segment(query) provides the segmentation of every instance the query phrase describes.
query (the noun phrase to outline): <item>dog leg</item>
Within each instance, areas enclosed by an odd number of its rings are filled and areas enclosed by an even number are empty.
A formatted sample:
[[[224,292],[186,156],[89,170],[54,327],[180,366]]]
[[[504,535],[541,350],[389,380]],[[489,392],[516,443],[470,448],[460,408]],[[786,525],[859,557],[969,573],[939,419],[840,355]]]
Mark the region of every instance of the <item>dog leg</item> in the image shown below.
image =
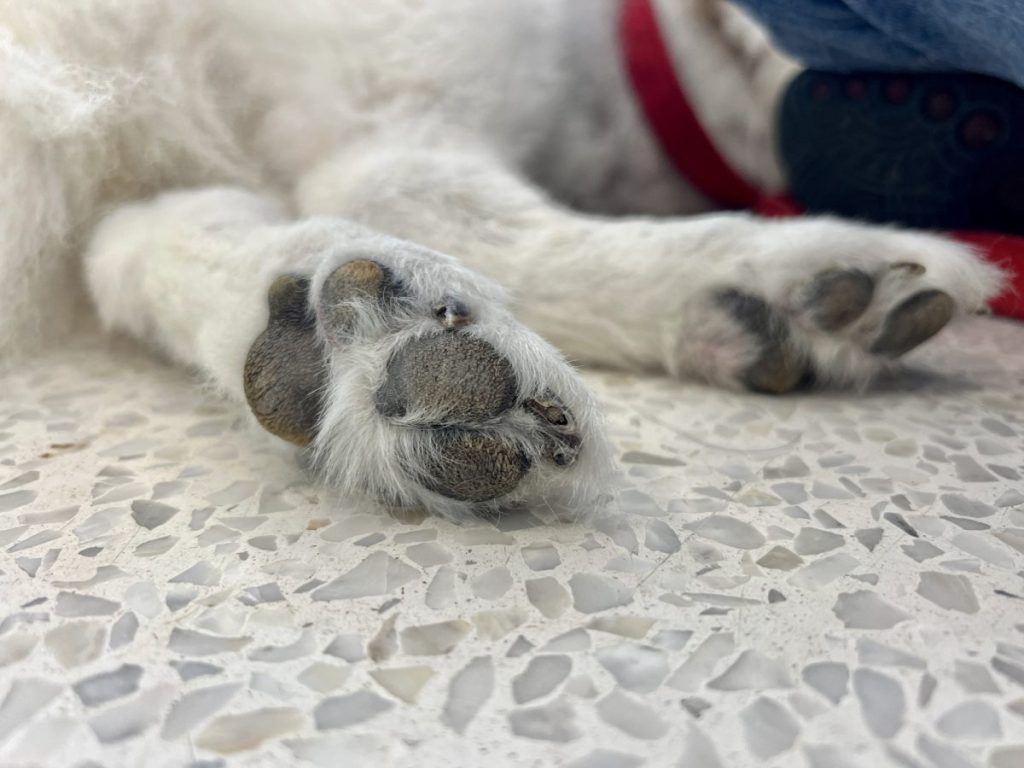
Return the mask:
[[[461,145],[456,149],[391,146],[385,151],[347,151],[308,176],[298,188],[298,206],[306,212],[343,214],[380,230],[458,255],[468,265],[511,289],[518,317],[573,359],[615,367],[660,369],[725,385],[782,393],[811,376],[822,382],[863,385],[904,354],[937,333],[956,313],[980,311],[1001,286],[1000,271],[982,262],[970,249],[938,237],[823,219],[768,221],[733,213],[672,220],[599,218],[577,214],[554,203],[486,153]]]
[[[32,139],[0,122],[0,164],[4,169],[0,182],[0,369],[79,328],[88,308],[80,283],[77,261],[74,256],[81,244],[75,236],[75,223],[88,215],[78,201],[89,196],[62,175],[66,164],[70,162],[63,156],[61,143]]]
[[[260,424],[278,437],[309,449],[325,480],[345,490],[363,492],[391,504],[422,507],[454,520],[520,503],[572,513],[587,512],[606,472],[606,455],[591,399],[574,372],[551,346],[511,318],[499,287],[463,267],[453,258],[333,217],[291,222],[274,202],[229,188],[174,193],[113,212],[97,229],[86,259],[89,287],[104,324],[153,343],[180,362],[199,368],[230,396],[247,403]]]
[[[783,91],[800,70],[797,63],[775,49],[765,31],[742,10],[726,0],[657,0],[662,32],[676,67],[676,74],[690,99],[704,129],[734,169],[762,190],[781,193],[786,184],[777,156],[777,108]]]

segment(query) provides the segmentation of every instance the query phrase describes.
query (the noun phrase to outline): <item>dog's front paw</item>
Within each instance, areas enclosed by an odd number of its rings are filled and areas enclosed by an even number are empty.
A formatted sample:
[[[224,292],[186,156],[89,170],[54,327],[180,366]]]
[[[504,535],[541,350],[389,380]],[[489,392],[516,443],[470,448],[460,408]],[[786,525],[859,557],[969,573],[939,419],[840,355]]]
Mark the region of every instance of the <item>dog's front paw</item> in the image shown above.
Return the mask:
[[[555,350],[510,317],[496,288],[445,257],[410,247],[365,258],[328,259],[312,277],[282,275],[270,289],[268,326],[250,349],[245,371],[246,394],[251,408],[264,428],[293,443],[312,446],[315,463],[328,481],[350,491],[362,491],[392,505],[421,507],[448,518],[494,512],[511,504],[524,503],[573,514],[589,511],[599,493],[600,479],[606,475],[607,455],[592,401],[574,372]]]
[[[691,322],[685,326],[676,352],[682,369],[721,383],[775,394],[784,393],[809,380],[864,386],[877,374],[940,332],[956,315],[984,310],[986,301],[999,292],[1003,277],[997,268],[980,260],[969,248],[935,236],[849,225],[825,220],[789,230],[788,247],[784,239],[761,258],[739,257],[724,267],[744,281],[726,279],[695,294],[685,309]]]

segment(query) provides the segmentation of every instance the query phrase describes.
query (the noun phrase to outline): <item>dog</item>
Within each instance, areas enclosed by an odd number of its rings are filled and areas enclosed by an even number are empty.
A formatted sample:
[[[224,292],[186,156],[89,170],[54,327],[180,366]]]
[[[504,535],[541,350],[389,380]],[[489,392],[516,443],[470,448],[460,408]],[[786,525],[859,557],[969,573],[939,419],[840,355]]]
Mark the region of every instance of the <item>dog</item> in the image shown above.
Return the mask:
[[[0,346],[11,360],[67,333],[91,307],[105,328],[132,336],[199,374],[249,409],[263,429],[306,450],[325,483],[456,520],[522,503],[577,513],[588,508],[610,467],[597,407],[568,361],[694,378],[725,387],[783,394],[812,377],[817,384],[862,387],[956,316],[982,309],[1000,287],[1001,275],[966,247],[932,235],[822,218],[771,221],[723,211],[675,171],[646,121],[623,65],[619,33],[622,0],[308,0],[293,4],[256,0],[34,0],[0,5],[0,232]],[[732,167],[764,190],[785,187],[774,151],[774,107],[797,69],[740,10],[711,0],[653,0],[661,32],[698,117]]]

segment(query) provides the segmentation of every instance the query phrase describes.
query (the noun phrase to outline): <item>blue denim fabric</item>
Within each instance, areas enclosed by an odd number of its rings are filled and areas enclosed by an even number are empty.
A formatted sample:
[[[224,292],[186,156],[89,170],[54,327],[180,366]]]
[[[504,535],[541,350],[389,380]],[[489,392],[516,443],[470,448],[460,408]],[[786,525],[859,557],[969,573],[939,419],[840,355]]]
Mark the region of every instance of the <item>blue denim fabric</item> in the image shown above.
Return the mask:
[[[808,67],[834,71],[865,69],[896,71],[966,71],[997,76],[1024,88],[1024,0],[733,0],[749,11],[770,29],[777,44]]]

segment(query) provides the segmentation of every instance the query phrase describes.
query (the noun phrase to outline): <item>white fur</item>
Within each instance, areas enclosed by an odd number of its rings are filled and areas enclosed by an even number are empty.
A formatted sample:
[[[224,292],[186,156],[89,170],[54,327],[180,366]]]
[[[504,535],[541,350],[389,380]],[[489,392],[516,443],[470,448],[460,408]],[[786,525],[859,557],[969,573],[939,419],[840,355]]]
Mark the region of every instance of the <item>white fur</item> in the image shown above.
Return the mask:
[[[616,31],[618,0],[306,0],[297,4],[260,0],[0,0],[0,352],[9,355],[51,340],[79,321],[84,281],[103,324],[149,341],[239,399],[245,353],[267,320],[266,287],[284,271],[314,275],[314,292],[328,269],[356,256],[377,260],[399,271],[422,303],[455,290],[475,304],[480,321],[472,328],[511,360],[525,397],[552,387],[575,410],[591,451],[571,472],[533,471],[515,499],[584,507],[605,460],[598,423],[588,396],[557,352],[507,314],[506,295],[517,318],[576,361],[665,370],[734,386],[753,352],[746,334],[708,302],[713,291],[730,286],[761,295],[787,313],[797,341],[828,379],[864,384],[883,364],[863,350],[889,308],[915,289],[939,286],[972,312],[998,289],[1001,277],[967,249],[933,237],[825,220],[761,222],[740,214],[661,219],[644,217],[706,213],[711,204],[676,175],[645,126],[618,59]],[[701,0],[658,0],[658,11],[683,83],[726,155],[746,176],[770,188],[782,182],[773,154],[773,108],[794,66],[771,50],[760,31],[736,10]],[[331,345],[331,391],[314,452],[328,481],[460,517],[469,509],[419,488],[396,463],[417,453],[408,433],[377,418],[368,398],[391,349],[421,331],[423,318],[407,316],[398,330],[367,329],[349,345]],[[804,322],[791,297],[818,269],[854,265],[880,280],[875,302],[862,319],[839,334],[821,334]],[[533,424],[511,415],[501,427],[509,438],[531,445]],[[913,283],[887,267],[910,260],[928,267]],[[80,280],[78,255],[88,242],[87,281]]]
[[[335,218],[311,217],[295,223],[284,218],[280,209],[259,196],[228,188],[166,194],[148,203],[124,206],[99,224],[86,257],[88,285],[104,325],[150,341],[175,360],[202,370],[219,390],[238,400],[244,400],[241,373],[249,347],[268,321],[266,295],[272,279],[284,273],[311,277],[311,306],[320,307],[323,281],[342,263],[369,256],[398,279],[409,298],[383,322],[373,315],[363,316],[343,339],[332,338],[321,326],[320,333],[328,355],[329,395],[313,448],[314,464],[332,485],[404,506],[419,506],[453,519],[498,509],[499,504],[473,504],[447,499],[414,481],[423,471],[427,432],[413,428],[416,413],[399,420],[380,418],[373,399],[393,352],[412,339],[437,330],[432,308],[449,298],[458,298],[473,312],[473,322],[465,331],[486,341],[509,361],[516,372],[519,401],[543,397],[546,390],[555,391],[573,414],[578,430],[588,438],[577,462],[568,470],[550,465],[538,454],[543,444],[536,419],[515,411],[478,430],[493,431],[520,447],[534,466],[527,481],[502,498],[500,507],[525,501],[563,517],[593,506],[604,487],[610,464],[595,403],[557,350],[515,320],[506,308],[501,287],[460,265],[454,258]]]

